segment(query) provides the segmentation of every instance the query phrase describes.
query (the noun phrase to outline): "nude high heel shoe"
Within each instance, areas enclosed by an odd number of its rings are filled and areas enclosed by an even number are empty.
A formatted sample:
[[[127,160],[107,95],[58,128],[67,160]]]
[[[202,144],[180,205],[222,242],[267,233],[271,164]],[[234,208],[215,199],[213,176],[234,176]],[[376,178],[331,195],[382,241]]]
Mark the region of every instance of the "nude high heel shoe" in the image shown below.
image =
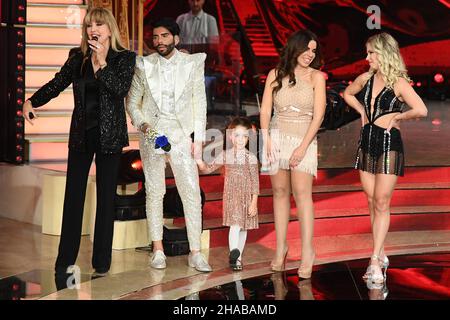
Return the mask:
[[[298,275],[300,279],[310,279],[311,277],[313,267],[315,258],[315,252],[313,255],[312,262],[311,266],[307,267],[302,263],[299,268],[298,271]]]
[[[286,245],[284,254],[283,256],[283,260],[279,263],[273,262],[276,260],[272,260],[271,265],[271,270],[277,272],[281,272],[285,270],[286,261],[288,252],[288,248]]]

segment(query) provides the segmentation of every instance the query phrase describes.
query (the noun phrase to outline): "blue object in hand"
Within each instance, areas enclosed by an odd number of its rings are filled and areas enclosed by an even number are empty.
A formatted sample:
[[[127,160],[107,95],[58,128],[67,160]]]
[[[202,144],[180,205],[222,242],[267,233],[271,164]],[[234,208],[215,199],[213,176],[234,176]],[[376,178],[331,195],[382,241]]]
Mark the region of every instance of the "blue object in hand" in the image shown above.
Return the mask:
[[[155,143],[155,149],[162,148],[164,151],[169,152],[171,148],[171,146],[166,136],[160,136],[156,138]]]

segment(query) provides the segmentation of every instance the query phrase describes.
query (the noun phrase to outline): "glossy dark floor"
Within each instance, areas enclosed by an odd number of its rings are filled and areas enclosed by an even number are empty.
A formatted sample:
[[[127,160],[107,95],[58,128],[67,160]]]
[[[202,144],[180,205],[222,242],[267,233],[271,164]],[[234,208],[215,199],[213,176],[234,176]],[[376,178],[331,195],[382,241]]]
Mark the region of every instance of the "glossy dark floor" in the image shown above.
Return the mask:
[[[0,279],[0,300],[31,300],[38,299],[68,287],[76,289],[76,277],[80,281],[77,283],[82,283],[96,279],[90,274],[83,274],[81,273],[77,276],[63,275],[65,276],[55,276],[55,272],[52,270],[33,270],[28,272]]]
[[[367,259],[321,265],[315,268],[311,279],[299,281],[296,270],[291,270],[287,272],[270,274],[229,283],[192,294],[183,299],[190,300],[194,299],[207,300],[365,300],[369,299],[374,300],[408,300],[412,299],[423,300],[443,300],[450,299],[450,253],[442,253],[438,254],[408,255],[390,257],[390,265],[387,272],[387,278],[384,285],[368,286],[362,278],[368,263]]]

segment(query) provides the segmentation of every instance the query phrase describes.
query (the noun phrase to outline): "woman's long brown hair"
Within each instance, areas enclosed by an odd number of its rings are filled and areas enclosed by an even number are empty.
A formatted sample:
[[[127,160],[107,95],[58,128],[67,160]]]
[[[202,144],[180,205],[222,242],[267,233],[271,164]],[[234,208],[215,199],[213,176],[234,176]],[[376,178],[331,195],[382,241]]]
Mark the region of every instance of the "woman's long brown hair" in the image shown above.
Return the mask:
[[[289,37],[286,45],[282,50],[279,62],[275,70],[276,77],[274,81],[277,83],[273,90],[273,94],[276,94],[282,87],[282,81],[285,77],[289,76],[289,85],[292,86],[296,84],[295,75],[294,71],[298,63],[297,60],[298,56],[307,50],[309,42],[313,40],[317,43],[316,53],[315,57],[311,63],[310,66],[315,69],[319,69],[323,64],[319,41],[316,35],[309,30],[301,30],[294,33]]]

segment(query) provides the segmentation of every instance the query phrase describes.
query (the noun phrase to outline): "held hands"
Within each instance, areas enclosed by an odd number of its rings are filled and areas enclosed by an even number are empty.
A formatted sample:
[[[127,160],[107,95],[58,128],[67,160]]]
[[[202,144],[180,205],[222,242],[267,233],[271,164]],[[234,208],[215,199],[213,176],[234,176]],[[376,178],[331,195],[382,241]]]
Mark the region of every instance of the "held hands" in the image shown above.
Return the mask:
[[[289,164],[291,169],[296,167],[303,159],[306,153],[306,149],[300,146],[301,147],[297,147],[292,154],[290,160],[289,159]]]
[[[37,115],[34,110],[30,101],[28,99],[23,105],[23,115],[24,117],[27,121],[29,123],[32,125],[34,125],[34,119],[38,118],[37,117]],[[30,119],[30,113],[32,114],[34,118],[32,119]]]
[[[204,161],[201,159],[196,159],[195,161],[198,167],[200,173],[205,174],[209,174],[215,171],[219,166],[212,164],[208,164]]]

